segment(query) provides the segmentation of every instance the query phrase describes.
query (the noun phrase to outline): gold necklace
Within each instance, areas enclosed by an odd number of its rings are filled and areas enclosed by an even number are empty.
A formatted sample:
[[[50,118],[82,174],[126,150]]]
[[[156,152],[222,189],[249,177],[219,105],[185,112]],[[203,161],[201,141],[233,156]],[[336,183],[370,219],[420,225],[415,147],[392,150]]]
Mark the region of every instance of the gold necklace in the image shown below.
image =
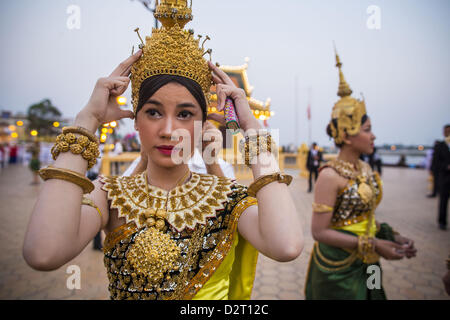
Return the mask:
[[[334,167],[340,175],[348,179],[355,181],[358,185],[358,193],[362,201],[367,204],[371,204],[371,203],[374,198],[375,193],[374,189],[368,181],[369,177],[367,173],[363,171],[360,161],[355,165],[347,161],[336,159],[332,165],[333,169]]]
[[[158,230],[162,230],[165,225],[165,221],[167,218],[168,205],[169,195],[172,190],[178,187],[183,184],[191,173],[192,172],[188,169],[186,173],[177,181],[175,187],[167,191],[165,209],[158,209],[156,210],[152,208],[148,208],[144,213],[144,217],[146,218],[146,224],[150,227],[154,227]],[[148,203],[150,204],[150,196],[149,185],[148,181],[147,174],[144,174],[145,180]]]

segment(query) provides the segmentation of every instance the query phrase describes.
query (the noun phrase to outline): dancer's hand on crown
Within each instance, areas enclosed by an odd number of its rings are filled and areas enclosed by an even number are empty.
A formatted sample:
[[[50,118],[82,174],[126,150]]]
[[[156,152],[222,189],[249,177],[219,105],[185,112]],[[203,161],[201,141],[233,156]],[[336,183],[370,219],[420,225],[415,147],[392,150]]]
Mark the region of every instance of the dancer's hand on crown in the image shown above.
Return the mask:
[[[79,114],[84,119],[90,119],[90,128],[95,128],[104,123],[119,120],[125,118],[134,118],[133,112],[129,110],[122,110],[117,101],[117,97],[123,94],[126,90],[130,82],[129,76],[131,72],[132,65],[140,58],[142,51],[140,50],[122,62],[118,66],[108,77],[98,79],[91,96],[87,104]]]
[[[245,91],[242,89],[237,87],[226,73],[211,62],[208,63],[212,73],[213,80],[216,85],[217,101],[217,108],[219,112],[224,110],[226,97],[233,99],[240,126],[245,132],[249,129],[259,129],[262,127],[253,115],[249,106]],[[221,123],[225,123],[224,116],[217,114],[212,114],[208,116],[209,119],[217,121]]]

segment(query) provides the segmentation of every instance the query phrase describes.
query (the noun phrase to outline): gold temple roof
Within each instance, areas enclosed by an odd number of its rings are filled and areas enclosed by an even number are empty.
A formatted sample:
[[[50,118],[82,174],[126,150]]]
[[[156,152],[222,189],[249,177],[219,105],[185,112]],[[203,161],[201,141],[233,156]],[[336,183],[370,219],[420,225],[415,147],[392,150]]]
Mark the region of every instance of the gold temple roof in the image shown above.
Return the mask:
[[[244,90],[251,109],[256,118],[262,120],[266,120],[270,118],[274,113],[270,111],[271,99],[267,98],[265,102],[256,99],[251,96],[253,91],[254,87],[250,85],[247,74],[248,64],[248,59],[246,59],[246,63],[240,66],[225,66],[227,65],[220,66],[220,69],[227,73],[235,84],[238,87]],[[211,91],[212,94],[211,99],[211,104],[209,108],[209,112],[215,112],[217,104],[217,97],[214,87]]]

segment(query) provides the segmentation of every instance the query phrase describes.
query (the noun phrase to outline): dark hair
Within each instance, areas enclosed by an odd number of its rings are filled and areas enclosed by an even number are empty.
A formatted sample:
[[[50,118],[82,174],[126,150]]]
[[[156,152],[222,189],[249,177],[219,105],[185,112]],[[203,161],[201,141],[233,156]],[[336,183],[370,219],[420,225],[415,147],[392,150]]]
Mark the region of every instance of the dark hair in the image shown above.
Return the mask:
[[[199,104],[201,108],[203,117],[203,121],[206,121],[207,112],[207,108],[206,99],[202,90],[199,84],[192,80],[184,77],[173,75],[158,75],[147,79],[142,82],[139,92],[139,99],[138,104],[135,115],[137,116],[138,113],[143,106],[148,100],[151,97],[162,87],[167,84],[173,82],[177,83],[185,87],[192,95],[196,99]]]
[[[446,129],[450,127],[450,124],[448,124],[444,126],[444,129]]]
[[[330,124],[328,124],[326,130],[327,133],[330,138],[333,138],[331,130]],[[364,114],[361,119],[361,125],[365,123],[368,120],[369,116],[368,118],[367,114]],[[332,119],[332,122],[337,131],[338,127],[337,119]],[[343,144],[344,143],[338,143],[340,144],[335,143],[336,147],[341,148]]]

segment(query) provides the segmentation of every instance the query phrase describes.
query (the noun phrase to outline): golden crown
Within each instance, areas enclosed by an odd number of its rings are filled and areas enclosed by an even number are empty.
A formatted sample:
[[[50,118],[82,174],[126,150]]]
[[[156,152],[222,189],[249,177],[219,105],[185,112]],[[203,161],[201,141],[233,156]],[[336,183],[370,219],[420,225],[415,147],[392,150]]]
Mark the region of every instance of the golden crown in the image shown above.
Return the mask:
[[[213,83],[211,74],[207,62],[204,58],[205,54],[209,54],[211,60],[211,49],[205,50],[204,43],[210,39],[207,35],[200,46],[201,36],[194,38],[194,30],[184,30],[184,25],[193,19],[192,12],[192,0],[189,6],[186,0],[162,0],[157,2],[154,15],[162,24],[161,28],[153,28],[151,37],[147,36],[145,44],[139,34],[139,29],[134,30],[138,33],[141,43],[139,47],[143,52],[141,58],[133,65],[131,73],[132,91],[132,100],[134,112],[136,111],[139,100],[139,92],[142,82],[151,77],[164,74],[181,76],[192,80],[199,84],[206,97],[207,101],[209,101],[211,87]]]
[[[341,144],[345,138],[346,134],[351,135],[355,135],[359,133],[361,125],[361,119],[366,113],[365,101],[356,99],[351,97],[352,91],[350,87],[346,81],[342,72],[342,64],[336,51],[336,66],[339,70],[339,87],[337,95],[342,98],[334,105],[331,118],[337,122],[337,129],[332,120],[330,124],[330,127],[333,138],[336,144]]]

